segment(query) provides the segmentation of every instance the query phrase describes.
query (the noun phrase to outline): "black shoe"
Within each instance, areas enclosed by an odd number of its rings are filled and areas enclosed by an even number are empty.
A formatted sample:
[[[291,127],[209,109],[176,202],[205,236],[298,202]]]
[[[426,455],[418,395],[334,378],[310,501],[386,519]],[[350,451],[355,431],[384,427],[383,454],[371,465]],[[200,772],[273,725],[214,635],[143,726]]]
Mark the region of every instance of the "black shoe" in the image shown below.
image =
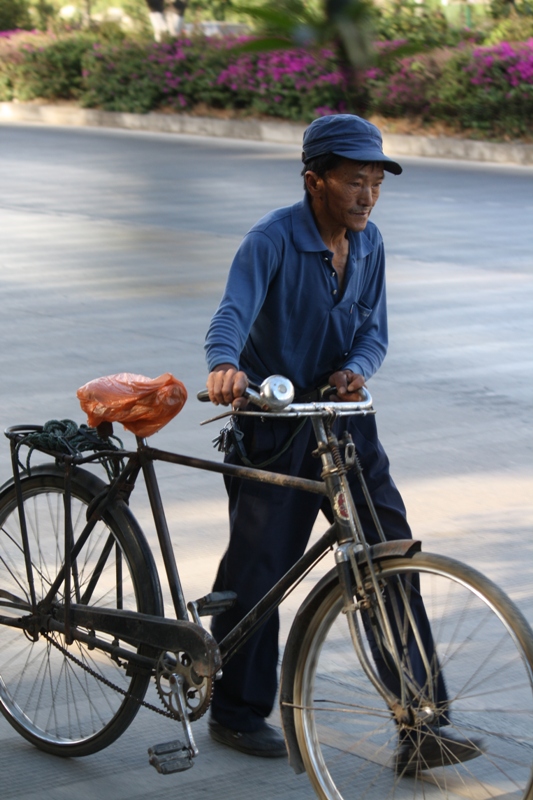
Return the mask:
[[[405,733],[401,739],[396,756],[396,772],[401,775],[411,775],[423,770],[460,763],[476,758],[482,754],[482,743],[479,739],[463,737],[447,726],[441,728],[429,726],[425,726],[422,730],[412,730]]]
[[[287,750],[283,736],[275,729],[266,723],[257,731],[251,732],[240,732],[224,727],[211,718],[208,724],[210,736],[216,741],[246,754],[269,758],[287,757]]]

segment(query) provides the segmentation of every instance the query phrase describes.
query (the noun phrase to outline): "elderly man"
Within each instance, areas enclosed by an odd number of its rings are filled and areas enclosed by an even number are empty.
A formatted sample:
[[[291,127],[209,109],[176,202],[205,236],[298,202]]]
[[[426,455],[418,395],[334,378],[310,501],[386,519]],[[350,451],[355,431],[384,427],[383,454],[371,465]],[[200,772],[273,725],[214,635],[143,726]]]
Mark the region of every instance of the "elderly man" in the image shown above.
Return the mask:
[[[340,401],[359,400],[358,391],[379,367],[387,351],[384,247],[381,235],[369,217],[379,197],[385,171],[399,176],[401,165],[383,154],[381,134],[375,126],[355,115],[337,115],[316,119],[304,132],[302,156],[305,196],[299,203],[268,213],[247,233],[233,261],[225,293],[207,333],[208,388],[211,402],[242,407],[248,382],[259,383],[270,374],[282,374],[294,382],[297,400],[313,398],[319,386],[330,383]],[[214,620],[213,633],[219,641],[303,553],[319,509],[331,518],[330,504],[321,497],[270,485],[227,478],[230,513],[230,543],[218,570],[214,589],[237,592],[237,605]],[[286,754],[283,738],[265,721],[272,709],[277,689],[278,617],[273,615],[225,667],[222,679],[216,683],[209,730],[213,739],[248,754],[273,757]],[[285,473],[318,480],[321,464],[312,454],[315,444],[310,424],[256,417],[239,418],[238,444],[226,456],[233,463],[248,463]],[[347,426],[357,448],[367,483],[388,539],[411,538],[402,500],[389,474],[389,462],[377,436],[374,416],[348,418]],[[458,761],[480,754],[442,727],[428,737],[422,769],[442,763],[443,746]],[[351,487],[368,541],[377,542],[377,534],[356,479]],[[399,743],[398,768],[416,765],[413,743],[406,737]],[[432,649],[431,634],[422,604],[417,619],[429,653]],[[376,656],[376,663],[384,680],[394,689],[394,678]],[[441,676],[437,688],[438,701],[446,708],[446,689]]]

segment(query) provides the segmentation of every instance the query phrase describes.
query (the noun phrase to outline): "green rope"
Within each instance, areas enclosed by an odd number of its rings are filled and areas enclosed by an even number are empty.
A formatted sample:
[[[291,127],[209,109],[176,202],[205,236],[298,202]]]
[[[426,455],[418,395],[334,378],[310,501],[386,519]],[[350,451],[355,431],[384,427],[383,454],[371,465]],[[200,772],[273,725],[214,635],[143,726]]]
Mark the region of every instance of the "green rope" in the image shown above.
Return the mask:
[[[50,420],[44,424],[41,431],[33,431],[21,437],[16,446],[17,461],[22,470],[31,475],[30,462],[34,450],[47,451],[68,455],[74,458],[81,456],[83,452],[89,451],[96,452],[101,451],[118,450],[123,448],[122,441],[114,435],[104,439],[100,437],[96,429],[83,424],[79,426],[72,420],[67,419],[63,420]],[[122,459],[113,459],[103,456],[99,460],[105,469],[110,481],[124,465]],[[29,450],[25,465],[20,461],[19,451],[22,446],[27,446]],[[111,440],[117,441],[118,446],[114,444]]]

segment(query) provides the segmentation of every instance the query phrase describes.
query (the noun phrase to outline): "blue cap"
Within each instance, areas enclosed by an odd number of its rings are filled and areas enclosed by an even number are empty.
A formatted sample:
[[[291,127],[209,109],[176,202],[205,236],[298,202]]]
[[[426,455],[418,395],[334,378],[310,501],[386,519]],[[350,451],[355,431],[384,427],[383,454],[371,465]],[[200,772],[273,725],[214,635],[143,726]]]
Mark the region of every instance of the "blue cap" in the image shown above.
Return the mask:
[[[396,175],[402,174],[402,167],[396,162],[383,154],[381,133],[375,125],[355,115],[347,114],[337,114],[318,118],[313,121],[304,132],[302,160],[305,162],[314,157],[331,153],[350,159],[366,163],[371,162],[382,162],[383,169]]]

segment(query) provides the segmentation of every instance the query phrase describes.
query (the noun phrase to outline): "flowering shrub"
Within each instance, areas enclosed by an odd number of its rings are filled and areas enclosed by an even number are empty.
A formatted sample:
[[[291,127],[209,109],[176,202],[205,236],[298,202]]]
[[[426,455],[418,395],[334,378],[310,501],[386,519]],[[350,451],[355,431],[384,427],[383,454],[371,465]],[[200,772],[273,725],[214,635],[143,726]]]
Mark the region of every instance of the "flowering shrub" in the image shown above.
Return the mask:
[[[0,99],[75,98],[88,107],[142,113],[165,107],[179,111],[191,109],[200,103],[212,107],[306,122],[317,116],[346,111],[366,114],[375,113],[391,116],[421,115],[426,120],[446,119],[467,128],[507,137],[531,133],[533,122],[533,40],[482,47],[466,42],[454,48],[443,48],[401,59],[402,40],[379,43],[377,63],[363,74],[361,85],[354,90],[331,50],[310,51],[303,48],[263,53],[235,49],[236,40],[185,37],[161,43],[137,41],[106,42],[95,34],[35,35],[29,33],[0,37]]]
[[[475,47],[464,44],[456,48],[439,49],[429,53],[401,59],[388,71],[379,68],[366,71],[366,83],[372,111],[394,117],[417,115],[429,121],[440,119],[456,122],[462,129],[476,129],[482,132],[507,138],[531,134],[533,125],[533,38],[526,42],[512,43],[505,42],[493,47]]]
[[[189,109],[200,102],[215,107],[227,107],[224,101],[224,88],[218,85],[217,81],[222,72],[232,63],[232,56],[229,48],[240,39],[210,39],[196,38],[192,39],[182,38],[167,44],[154,45],[149,56],[156,80],[160,83],[164,104],[178,110]],[[243,99],[241,107],[247,105]]]
[[[430,54],[400,59],[395,65],[395,69],[388,73],[380,69],[368,70],[366,74],[366,80],[373,110],[387,116],[393,117],[414,115],[428,117],[431,106],[431,100],[441,73],[441,63],[443,59],[443,51],[439,51],[440,59]]]
[[[232,49],[227,40],[210,42],[182,38],[169,43],[142,45],[126,44],[120,47],[106,47],[96,44],[83,58],[83,74],[85,90],[81,102],[88,106],[99,106],[107,110],[144,112],[161,105],[181,110],[203,103],[214,108],[241,110],[297,120],[311,119],[321,113],[334,113],[346,109],[344,79],[336,69],[332,52],[324,50],[318,58],[303,50],[280,51],[264,54],[240,53]]]
[[[227,47],[220,41],[215,41],[211,47],[202,39],[179,38],[171,42],[146,44],[127,42],[122,45],[103,45],[96,43],[83,59],[83,75],[85,90],[81,99],[83,105],[100,107],[107,110],[143,113],[160,106],[165,106],[181,110],[189,108],[199,102],[205,102],[211,105],[223,105],[218,101],[221,93],[216,84],[217,77],[228,64]]]
[[[254,112],[296,120],[308,120],[318,115],[338,112],[346,109],[345,92],[345,80],[337,68],[331,51],[323,50],[318,58],[304,50],[288,50],[254,55],[244,55],[238,58],[220,73],[216,81],[217,87],[224,90],[221,100],[225,107],[235,108],[247,107]]]
[[[494,132],[499,135],[513,136],[531,133],[533,121],[533,38],[526,42],[514,43],[504,42],[491,47],[479,47],[454,54],[444,68],[439,85],[439,94],[432,106],[432,115],[442,118],[448,117],[455,112],[462,127]]]

